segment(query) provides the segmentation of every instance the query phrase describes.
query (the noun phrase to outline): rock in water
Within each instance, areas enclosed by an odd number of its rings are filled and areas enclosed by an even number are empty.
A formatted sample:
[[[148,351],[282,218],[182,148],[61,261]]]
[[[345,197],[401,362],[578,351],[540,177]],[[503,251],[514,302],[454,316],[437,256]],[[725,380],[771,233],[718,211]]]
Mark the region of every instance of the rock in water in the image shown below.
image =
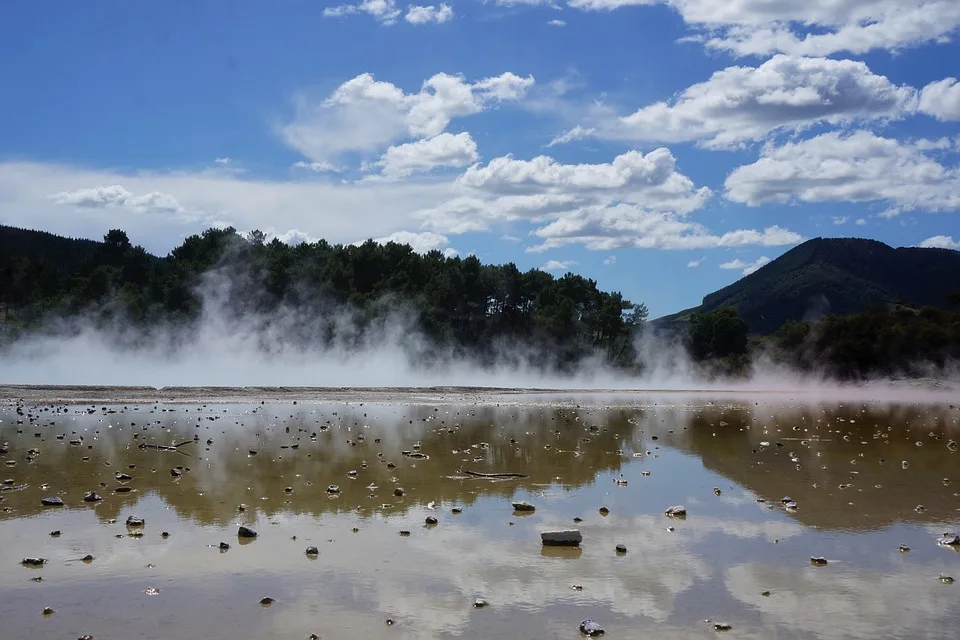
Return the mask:
[[[438,520],[436,517],[432,516],[428,516],[425,520],[425,524],[429,526],[434,526],[438,524]]]
[[[823,557],[811,557],[810,560],[811,564],[815,566],[826,566],[828,563],[827,559]]]
[[[595,637],[602,636],[605,632],[600,624],[591,620],[583,620],[580,624],[579,629],[582,634],[589,637]]]
[[[131,527],[141,527],[145,525],[145,519],[135,516],[129,516],[126,521],[126,526]]]
[[[578,546],[582,541],[582,535],[580,531],[575,529],[565,530],[546,531],[541,533],[542,544],[550,546]]]
[[[24,558],[20,563],[25,566],[40,567],[45,564],[46,560],[42,558]]]
[[[946,546],[960,546],[960,534],[948,534],[944,533],[938,540],[938,544]]]
[[[314,557],[319,555],[319,551],[317,547],[314,546],[310,546],[306,548],[306,555],[309,556],[314,556]]]
[[[732,629],[732,625],[728,623],[722,622],[718,622],[714,624],[714,629],[717,631],[728,631]]]
[[[85,493],[83,500],[86,502],[99,502],[103,498],[93,491]]]
[[[485,599],[481,598],[477,598],[474,602],[474,607],[477,608],[483,608],[488,606],[488,602]]]
[[[336,485],[330,484],[327,489],[327,493],[332,494],[339,494],[341,491],[340,487]]]
[[[529,512],[535,511],[536,507],[532,504],[526,501],[519,501],[511,503],[515,511]]]
[[[626,554],[627,552],[627,547],[623,544],[620,544],[616,545],[616,552],[619,554]]]
[[[257,532],[249,528],[244,526],[240,526],[237,533],[238,537],[245,538],[257,538]]]
[[[679,505],[669,507],[665,512],[668,517],[679,518],[685,518],[687,514],[686,507]]]
[[[41,504],[44,506],[64,506],[64,502],[60,497],[56,496],[52,496],[50,497],[46,497],[41,499]]]

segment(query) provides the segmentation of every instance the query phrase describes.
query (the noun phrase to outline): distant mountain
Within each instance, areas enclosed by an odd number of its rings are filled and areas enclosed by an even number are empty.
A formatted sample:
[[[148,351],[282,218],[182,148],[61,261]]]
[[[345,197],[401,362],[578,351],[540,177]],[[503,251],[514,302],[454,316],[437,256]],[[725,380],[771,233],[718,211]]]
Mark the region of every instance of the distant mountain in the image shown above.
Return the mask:
[[[684,325],[691,314],[710,311],[727,306],[735,307],[747,322],[753,334],[772,333],[789,320],[815,319],[824,315],[856,313],[872,308],[901,303],[915,307],[927,306],[946,307],[950,293],[960,290],[960,252],[946,249],[924,248],[894,248],[876,240],[849,238],[816,238],[799,245],[755,272],[724,288],[705,296],[700,306],[657,319],[653,323],[660,328],[678,328]]]

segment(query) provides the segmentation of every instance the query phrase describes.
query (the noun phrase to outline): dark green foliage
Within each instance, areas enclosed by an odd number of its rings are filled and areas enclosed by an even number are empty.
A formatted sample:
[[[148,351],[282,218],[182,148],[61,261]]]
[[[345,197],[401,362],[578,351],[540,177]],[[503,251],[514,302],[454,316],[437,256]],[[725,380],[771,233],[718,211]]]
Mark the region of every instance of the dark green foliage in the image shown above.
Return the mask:
[[[826,315],[855,313],[900,302],[912,307],[948,305],[948,294],[960,287],[960,252],[944,249],[894,248],[874,240],[847,238],[817,238],[799,245],[757,271],[727,287],[705,296],[700,307],[655,320],[653,324],[665,327],[685,323],[693,313],[701,313],[729,306],[735,307],[748,323],[752,334],[769,334],[790,320],[816,319]]]
[[[692,315],[689,320],[688,331],[689,349],[695,360],[703,360],[711,358],[725,358],[729,356],[747,354],[748,325],[734,307],[724,307],[714,311]]]
[[[254,230],[244,239],[233,229],[211,229],[188,238],[165,258],[155,258],[131,243],[124,231],[111,230],[101,243],[69,240],[51,235],[0,227],[0,247],[7,247],[0,269],[0,300],[7,305],[6,332],[36,325],[52,316],[86,313],[103,322],[115,320],[146,326],[158,323],[190,323],[198,318],[205,298],[214,298],[233,315],[257,317],[296,312],[314,320],[300,327],[306,340],[328,340],[337,329],[330,309],[348,309],[358,338],[396,311],[413,313],[415,330],[450,353],[493,358],[499,348],[517,344],[550,356],[550,365],[568,365],[593,354],[623,365],[633,361],[633,336],[647,318],[647,308],[627,301],[619,294],[599,291],[596,282],[570,273],[558,279],[537,269],[521,273],[514,264],[484,266],[475,256],[448,258],[436,250],[420,256],[407,245],[366,242],[357,246],[320,243],[289,246]]]

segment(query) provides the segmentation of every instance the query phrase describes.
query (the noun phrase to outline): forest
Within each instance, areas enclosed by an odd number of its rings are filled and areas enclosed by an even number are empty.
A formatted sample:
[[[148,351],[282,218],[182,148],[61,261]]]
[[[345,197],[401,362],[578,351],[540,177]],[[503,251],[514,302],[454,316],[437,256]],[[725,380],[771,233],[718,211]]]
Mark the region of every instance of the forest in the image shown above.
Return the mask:
[[[823,292],[812,285],[810,264],[823,264],[823,252],[841,244],[821,240],[793,250],[736,285],[740,302],[709,309],[705,306],[670,318],[668,323],[648,322],[647,306],[599,289],[596,281],[570,273],[559,277],[537,269],[521,272],[515,264],[487,265],[475,257],[447,257],[437,250],[420,255],[407,245],[369,241],[354,246],[320,242],[291,246],[254,231],[242,237],[234,228],[210,229],[190,237],[164,257],[156,257],[132,243],[123,230],[110,230],[101,242],[63,238],[47,233],[0,226],[0,347],[28,334],[81,317],[86,325],[140,329],[144,335],[158,325],[188,334],[214,300],[220,313],[240,318],[297,315],[301,322],[281,325],[297,339],[322,348],[347,336],[359,346],[366,336],[403,317],[402,329],[416,332],[429,346],[421,355],[434,351],[491,365],[505,354],[522,349],[532,364],[571,371],[589,357],[636,374],[645,369],[637,342],[642,338],[656,340],[658,350],[696,361],[707,375],[747,376],[760,355],[800,371],[842,379],[862,379],[871,377],[946,375],[960,359],[960,282],[943,277],[918,289],[932,304],[891,303],[889,292],[870,298],[842,313],[827,313],[813,319],[802,305],[770,331],[757,331],[741,310],[754,308],[743,283],[764,292],[764,308],[776,307],[773,291],[796,291],[785,284],[802,273],[809,291]],[[942,270],[957,257],[949,253],[895,250],[858,241],[845,246],[877,252],[885,261],[902,260]],[[829,283],[839,282],[836,256]],[[952,284],[954,293],[941,295],[936,292]]]

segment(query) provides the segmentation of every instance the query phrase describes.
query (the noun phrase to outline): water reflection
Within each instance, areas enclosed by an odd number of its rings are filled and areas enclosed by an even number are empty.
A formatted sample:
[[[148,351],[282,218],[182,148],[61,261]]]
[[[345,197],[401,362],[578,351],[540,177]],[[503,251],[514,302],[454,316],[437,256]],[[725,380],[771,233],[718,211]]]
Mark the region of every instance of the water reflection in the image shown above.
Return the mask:
[[[958,498],[950,474],[956,475],[958,412],[948,406],[784,405],[655,398],[638,407],[269,405],[70,407],[59,412],[27,407],[0,411],[0,444],[9,443],[2,472],[11,480],[0,501],[0,617],[28,635],[35,626],[106,637],[230,636],[335,637],[363,632],[370,637],[571,637],[583,616],[601,620],[611,637],[684,637],[710,631],[703,619],[723,618],[733,623],[736,637],[936,637],[959,620],[952,588],[936,580],[941,573],[960,575],[959,557],[932,544],[937,532],[958,526]],[[538,531],[575,526],[584,533],[581,549],[541,548]],[[30,555],[49,559],[38,585],[16,563]],[[143,538],[129,538],[122,521],[133,512],[148,519]],[[462,471],[524,473],[525,478],[496,481],[465,476]],[[255,527],[261,535],[241,546],[235,534],[238,523]],[[663,517],[665,507],[685,503],[690,517],[681,521]],[[89,616],[91,602],[114,601],[110,617]],[[530,500],[538,509],[525,517],[512,511],[512,499]],[[41,507],[40,498],[63,496],[64,508]],[[811,554],[830,558],[827,568],[810,567]],[[82,502],[85,491],[97,491],[105,499],[93,504]],[[778,503],[787,494],[800,504],[788,513]],[[138,447],[184,443],[176,452]],[[50,603],[59,613],[40,621],[39,611]],[[307,544],[320,548],[316,562],[303,556]],[[278,600],[267,610],[256,605],[265,594]],[[473,610],[473,598],[483,596],[492,606]],[[138,597],[151,585],[162,590],[155,598]],[[428,514],[440,520],[436,527],[423,527]],[[96,559],[88,565],[75,561],[89,552]],[[215,548],[222,539],[232,546],[223,554]],[[117,483],[118,470],[134,479]],[[124,483],[135,491],[114,493]]]

